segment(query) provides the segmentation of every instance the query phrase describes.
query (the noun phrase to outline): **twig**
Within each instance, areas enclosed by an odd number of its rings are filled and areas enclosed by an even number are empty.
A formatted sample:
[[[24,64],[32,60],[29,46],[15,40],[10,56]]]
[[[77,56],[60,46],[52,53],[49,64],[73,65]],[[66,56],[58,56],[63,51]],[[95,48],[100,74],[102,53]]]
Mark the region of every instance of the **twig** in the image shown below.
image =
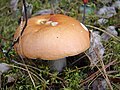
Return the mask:
[[[105,67],[103,60],[100,58],[99,54],[100,53],[95,51],[97,50],[94,50],[96,54],[99,59],[104,73],[105,79],[108,84],[108,86],[109,86],[111,90],[113,90],[113,88],[108,77]]]
[[[23,0],[24,11],[25,15],[25,22],[24,26],[21,31],[20,36],[17,37],[12,43],[12,44],[8,50],[6,54],[6,57],[9,57],[9,55],[8,55],[13,46],[19,41],[19,39],[22,35],[27,25],[27,19],[28,21],[27,15],[27,11],[26,4],[25,0]]]
[[[99,69],[98,65],[95,64],[97,63],[93,63],[97,68],[99,71],[103,76],[105,78],[104,74],[100,68]],[[89,59],[91,61],[92,61],[90,57],[89,57],[90,56],[86,54],[88,53],[85,53],[86,55]]]
[[[84,9],[83,13],[82,22],[84,24],[86,16],[85,17],[86,11],[86,3],[84,3]]]
[[[27,15],[27,11],[26,4],[25,0],[23,0],[24,11],[25,15],[25,24],[21,32],[21,37],[27,25],[28,18]]]

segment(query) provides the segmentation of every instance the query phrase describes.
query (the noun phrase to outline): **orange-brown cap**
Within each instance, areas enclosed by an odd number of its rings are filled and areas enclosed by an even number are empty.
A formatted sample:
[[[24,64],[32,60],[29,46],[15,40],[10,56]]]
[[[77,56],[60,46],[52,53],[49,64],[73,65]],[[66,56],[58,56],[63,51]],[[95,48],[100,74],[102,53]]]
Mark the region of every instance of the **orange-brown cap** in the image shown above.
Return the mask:
[[[28,20],[28,24],[24,31],[23,35],[20,38],[19,42],[17,43],[16,43],[14,47],[17,53],[22,56],[25,57],[29,58],[34,59],[38,58],[46,60],[54,60],[70,56],[73,56],[85,51],[86,50],[88,49],[90,45],[89,32],[85,26],[81,23],[73,18],[65,15],[57,14],[53,14],[55,15],[47,15],[35,16],[31,18]],[[14,36],[14,39],[18,37],[20,33],[20,27],[18,27]]]

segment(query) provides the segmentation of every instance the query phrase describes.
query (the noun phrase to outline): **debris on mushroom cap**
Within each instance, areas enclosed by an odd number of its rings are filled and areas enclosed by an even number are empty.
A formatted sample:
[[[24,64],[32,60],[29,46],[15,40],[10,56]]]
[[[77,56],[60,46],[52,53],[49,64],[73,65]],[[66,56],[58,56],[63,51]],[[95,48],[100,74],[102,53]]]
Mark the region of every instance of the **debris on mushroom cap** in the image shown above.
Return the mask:
[[[70,56],[76,55],[88,49],[90,44],[89,36],[89,32],[83,24],[80,24],[80,22],[71,17],[64,15],[58,14],[54,14],[52,15],[48,14],[46,15],[36,16],[29,19],[28,20],[28,24],[23,33],[19,41],[19,43],[16,43],[14,47],[17,53],[22,56],[24,57],[31,58],[40,58],[46,60],[54,60]],[[19,26],[14,36],[14,38],[18,37],[19,31],[20,31],[20,27]],[[43,21],[45,20],[45,23],[41,24],[37,22]],[[74,25],[71,25],[72,24]]]
[[[41,19],[37,21],[37,24],[43,24],[55,26],[59,23],[57,22],[51,21],[48,19]]]
[[[44,24],[48,24],[48,25],[52,23],[52,21],[48,21]]]
[[[37,24],[44,24],[48,21],[45,19],[39,19],[38,21],[37,19]]]
[[[57,22],[52,22],[51,25],[53,26],[55,26],[59,23]]]

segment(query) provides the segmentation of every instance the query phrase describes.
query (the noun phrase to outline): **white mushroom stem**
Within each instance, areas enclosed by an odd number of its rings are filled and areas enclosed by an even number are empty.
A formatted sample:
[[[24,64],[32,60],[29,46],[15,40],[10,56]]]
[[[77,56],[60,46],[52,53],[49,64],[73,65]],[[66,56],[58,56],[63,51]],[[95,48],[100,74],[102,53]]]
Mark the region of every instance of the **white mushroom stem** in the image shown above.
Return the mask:
[[[49,61],[50,69],[54,71],[57,70],[55,71],[61,72],[66,65],[66,58],[61,58],[63,59],[53,60]]]

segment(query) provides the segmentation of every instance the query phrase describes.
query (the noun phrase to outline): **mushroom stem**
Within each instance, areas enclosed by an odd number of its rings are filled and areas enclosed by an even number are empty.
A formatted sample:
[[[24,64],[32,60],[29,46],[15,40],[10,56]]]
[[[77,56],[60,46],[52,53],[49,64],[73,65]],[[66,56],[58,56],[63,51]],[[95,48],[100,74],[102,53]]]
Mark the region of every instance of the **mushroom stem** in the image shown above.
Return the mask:
[[[52,71],[56,71],[55,70],[59,72],[61,72],[66,65],[66,58],[61,58],[63,59],[53,60],[49,61],[50,68]]]

